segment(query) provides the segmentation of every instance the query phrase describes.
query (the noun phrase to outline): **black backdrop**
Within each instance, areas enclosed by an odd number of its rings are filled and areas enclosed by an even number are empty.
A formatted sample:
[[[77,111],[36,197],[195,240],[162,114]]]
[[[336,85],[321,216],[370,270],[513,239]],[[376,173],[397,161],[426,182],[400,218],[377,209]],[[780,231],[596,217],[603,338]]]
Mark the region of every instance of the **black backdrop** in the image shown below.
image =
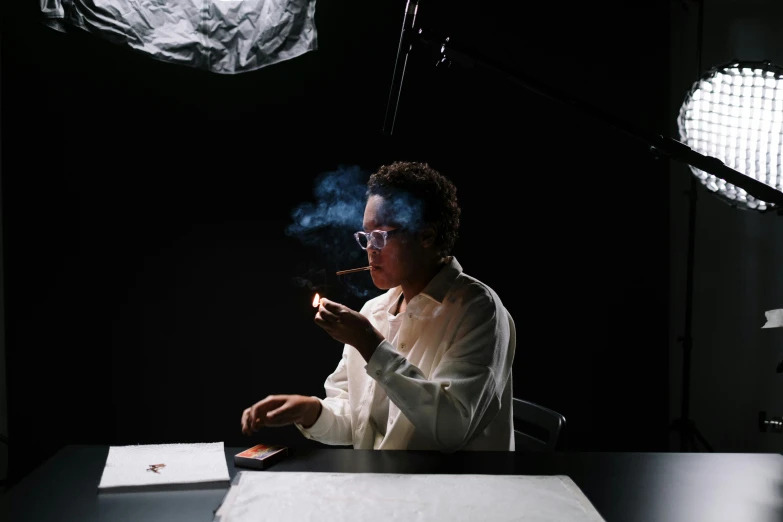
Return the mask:
[[[647,150],[601,123],[487,73],[454,67],[443,72],[428,65],[428,52],[420,52],[407,76],[395,136],[380,134],[405,1],[321,0],[316,13],[320,50],[255,72],[222,76],[159,62],[81,33],[63,35],[34,22],[21,7],[3,6],[3,210],[9,406],[12,474],[22,476],[64,444],[120,444],[214,441],[240,446],[262,441],[313,445],[292,428],[267,430],[251,441],[240,435],[240,411],[270,393],[323,394],[323,382],[338,360],[341,348],[312,323],[311,291],[293,283],[309,269],[332,268],[322,251],[285,234],[294,206],[312,199],[315,178],[342,165],[357,165],[368,171],[396,159],[427,161],[456,181],[463,210],[461,235],[454,253],[467,272],[494,287],[516,320],[519,342],[514,366],[515,394],[561,411],[567,417],[569,450],[666,450],[667,437],[668,164],[654,160]],[[612,113],[661,133],[669,129],[667,2],[606,2],[581,6],[526,2],[520,7],[433,1],[421,8],[432,27]],[[363,301],[332,280],[329,294],[357,308]],[[351,281],[363,285],[368,277],[359,273]]]

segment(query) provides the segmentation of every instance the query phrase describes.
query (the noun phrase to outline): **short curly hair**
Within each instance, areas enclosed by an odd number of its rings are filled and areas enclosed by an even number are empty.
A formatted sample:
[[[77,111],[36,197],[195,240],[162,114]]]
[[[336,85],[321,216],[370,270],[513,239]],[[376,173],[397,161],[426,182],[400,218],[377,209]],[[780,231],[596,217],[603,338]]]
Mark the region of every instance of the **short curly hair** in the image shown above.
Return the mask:
[[[440,255],[449,256],[458,236],[459,220],[461,210],[458,204],[455,186],[451,181],[426,163],[397,161],[389,165],[382,166],[368,179],[366,197],[376,195],[393,200],[412,200],[420,207],[421,213],[420,218],[422,222],[433,225],[437,233],[436,243]]]

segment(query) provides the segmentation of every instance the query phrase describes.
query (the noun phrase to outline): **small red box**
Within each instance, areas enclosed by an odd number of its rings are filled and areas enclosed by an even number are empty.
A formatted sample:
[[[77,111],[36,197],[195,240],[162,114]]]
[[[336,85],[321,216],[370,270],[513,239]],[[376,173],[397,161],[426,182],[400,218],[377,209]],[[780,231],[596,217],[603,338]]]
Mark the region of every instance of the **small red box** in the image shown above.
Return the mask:
[[[235,466],[257,469],[265,469],[283,459],[288,455],[288,448],[284,446],[259,444],[255,446],[235,455],[234,460]]]

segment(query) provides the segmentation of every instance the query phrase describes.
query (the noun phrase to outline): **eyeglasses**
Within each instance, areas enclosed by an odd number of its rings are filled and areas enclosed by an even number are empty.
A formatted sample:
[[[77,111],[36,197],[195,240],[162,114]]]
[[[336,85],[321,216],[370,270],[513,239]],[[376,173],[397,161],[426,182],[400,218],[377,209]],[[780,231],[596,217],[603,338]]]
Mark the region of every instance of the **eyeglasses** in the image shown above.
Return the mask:
[[[365,250],[371,246],[378,250],[384,248],[389,237],[390,237],[395,233],[401,230],[400,228],[388,231],[380,230],[375,230],[369,233],[361,231],[355,233],[354,236],[360,247]]]

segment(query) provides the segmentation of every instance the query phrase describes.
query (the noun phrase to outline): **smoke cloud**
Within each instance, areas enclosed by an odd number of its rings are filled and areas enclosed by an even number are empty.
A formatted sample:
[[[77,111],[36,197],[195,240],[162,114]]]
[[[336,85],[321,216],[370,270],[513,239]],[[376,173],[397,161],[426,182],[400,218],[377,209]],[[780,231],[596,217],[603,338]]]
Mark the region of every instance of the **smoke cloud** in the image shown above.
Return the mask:
[[[285,229],[286,234],[297,239],[306,245],[314,247],[322,253],[330,266],[323,270],[313,271],[311,270],[294,278],[294,285],[314,289],[336,285],[338,276],[333,275],[335,270],[363,266],[366,262],[366,253],[357,244],[353,236],[354,232],[361,230],[364,215],[366,186],[369,174],[357,166],[339,166],[337,170],[319,175],[316,179],[313,193],[316,201],[301,203],[291,213],[292,221]],[[342,288],[359,297],[366,297],[374,287],[367,272],[354,275],[342,276],[339,282]]]
[[[334,229],[355,231],[361,229],[365,203],[366,182],[369,176],[356,166],[346,167],[341,166],[337,171],[322,174],[316,179],[314,193],[317,201],[304,203],[295,208],[292,213],[293,222],[286,228],[286,233],[309,243],[321,243],[321,235],[325,229]]]

